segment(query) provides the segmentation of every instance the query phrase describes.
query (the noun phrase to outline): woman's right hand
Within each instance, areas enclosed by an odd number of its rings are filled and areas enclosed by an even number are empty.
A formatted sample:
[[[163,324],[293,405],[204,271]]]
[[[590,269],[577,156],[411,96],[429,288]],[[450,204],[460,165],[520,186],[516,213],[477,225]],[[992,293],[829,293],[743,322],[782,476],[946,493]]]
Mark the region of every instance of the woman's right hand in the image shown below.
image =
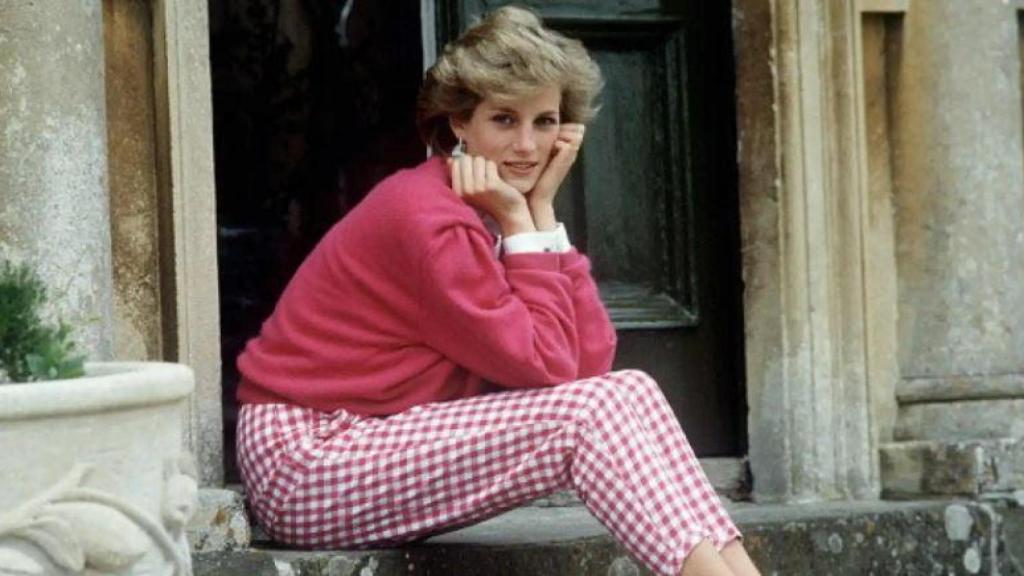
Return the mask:
[[[451,175],[452,187],[456,194],[469,204],[490,214],[501,227],[503,235],[507,237],[519,233],[536,231],[527,202],[523,194],[500,178],[496,163],[481,156],[464,155],[459,157],[448,159]]]

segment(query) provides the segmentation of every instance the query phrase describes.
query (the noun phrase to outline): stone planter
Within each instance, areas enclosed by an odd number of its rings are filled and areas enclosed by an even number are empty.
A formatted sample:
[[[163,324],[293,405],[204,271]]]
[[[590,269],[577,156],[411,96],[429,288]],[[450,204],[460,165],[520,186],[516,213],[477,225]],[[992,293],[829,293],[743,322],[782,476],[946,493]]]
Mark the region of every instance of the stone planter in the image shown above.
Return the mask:
[[[159,363],[98,363],[88,365],[84,378],[34,383],[0,385],[0,576],[85,574],[190,576],[191,568],[184,527],[195,508],[197,488],[195,471],[184,445],[185,407],[194,385],[192,371],[183,365]]]

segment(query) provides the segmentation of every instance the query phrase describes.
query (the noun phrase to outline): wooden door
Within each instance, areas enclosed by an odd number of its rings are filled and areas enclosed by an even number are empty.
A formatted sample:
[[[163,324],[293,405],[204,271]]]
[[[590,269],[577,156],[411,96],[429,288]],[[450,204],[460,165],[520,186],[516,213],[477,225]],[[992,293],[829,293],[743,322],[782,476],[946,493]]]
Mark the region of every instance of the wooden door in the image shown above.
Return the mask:
[[[656,377],[701,456],[744,454],[746,408],[743,394],[742,331],[735,160],[734,100],[728,2],[625,0],[516,2],[534,8],[551,27],[583,40],[606,76],[601,112],[590,127],[578,162],[559,195],[557,209],[576,246],[591,257],[599,286],[619,333],[620,346],[616,366],[641,368]],[[437,3],[438,49],[482,13],[509,2],[498,0],[451,0]]]

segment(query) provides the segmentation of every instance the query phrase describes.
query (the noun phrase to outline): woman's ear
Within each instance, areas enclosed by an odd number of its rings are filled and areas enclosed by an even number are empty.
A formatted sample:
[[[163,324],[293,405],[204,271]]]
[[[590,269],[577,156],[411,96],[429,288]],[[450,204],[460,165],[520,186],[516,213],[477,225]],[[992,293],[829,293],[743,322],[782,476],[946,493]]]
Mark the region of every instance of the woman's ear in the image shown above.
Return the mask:
[[[453,116],[449,116],[449,126],[452,132],[456,137],[456,138],[463,139],[465,135],[464,133],[465,129],[465,122],[459,120]]]

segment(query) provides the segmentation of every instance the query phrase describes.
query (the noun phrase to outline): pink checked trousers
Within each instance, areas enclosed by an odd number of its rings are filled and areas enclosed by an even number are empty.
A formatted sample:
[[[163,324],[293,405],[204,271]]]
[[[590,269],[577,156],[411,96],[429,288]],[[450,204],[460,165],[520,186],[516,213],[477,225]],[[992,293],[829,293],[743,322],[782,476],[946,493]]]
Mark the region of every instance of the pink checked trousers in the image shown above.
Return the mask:
[[[641,371],[627,370],[541,389],[506,391],[459,400],[422,405],[386,418],[355,415],[341,410],[328,413],[282,404],[242,406],[238,428],[238,461],[256,518],[273,539],[302,547],[357,548],[397,545],[482,520],[552,492],[572,487],[589,509],[637,559],[658,574],[678,576],[685,556],[704,538],[719,548],[740,535],[712,488],[657,383]]]

